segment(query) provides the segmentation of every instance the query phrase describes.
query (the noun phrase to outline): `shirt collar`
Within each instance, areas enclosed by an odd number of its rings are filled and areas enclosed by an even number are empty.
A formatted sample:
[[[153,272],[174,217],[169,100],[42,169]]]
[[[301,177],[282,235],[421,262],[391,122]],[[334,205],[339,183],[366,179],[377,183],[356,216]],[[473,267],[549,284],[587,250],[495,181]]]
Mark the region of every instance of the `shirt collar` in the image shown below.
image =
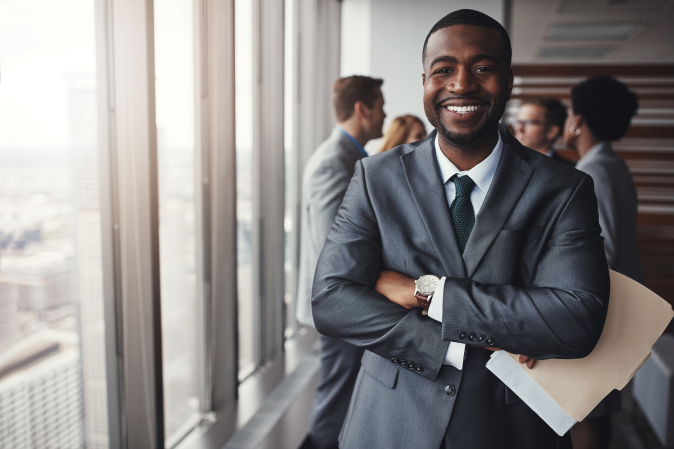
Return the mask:
[[[352,136],[349,133],[339,126],[335,127],[344,134],[356,147],[362,155],[362,156],[367,158],[368,154],[360,143]]]
[[[503,141],[499,132],[499,139],[494,149],[489,156],[470,170],[462,172],[446,157],[440,148],[437,134],[435,140],[435,149],[437,158],[443,181],[446,184],[449,179],[455,174],[459,173],[459,176],[468,175],[475,183],[478,188],[486,194],[493,180],[502,153]]]
[[[549,157],[553,157],[555,152],[555,150],[554,149],[550,149],[544,153],[545,155]]]
[[[583,157],[593,157],[597,155],[599,153],[604,151],[608,148],[610,147],[610,143],[602,141],[594,145]]]
[[[602,153],[611,148],[610,143],[603,141],[598,143],[594,146],[584,155],[580,159],[577,164],[577,169],[582,169],[584,166]]]

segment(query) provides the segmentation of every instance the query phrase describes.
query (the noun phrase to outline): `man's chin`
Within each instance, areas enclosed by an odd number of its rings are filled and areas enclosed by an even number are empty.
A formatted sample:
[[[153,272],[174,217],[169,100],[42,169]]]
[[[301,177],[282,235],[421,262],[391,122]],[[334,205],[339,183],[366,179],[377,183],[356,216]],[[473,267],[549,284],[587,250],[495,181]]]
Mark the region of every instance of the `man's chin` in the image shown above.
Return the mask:
[[[454,145],[462,147],[469,147],[478,143],[486,134],[486,130],[484,126],[477,129],[468,131],[454,131],[450,130],[443,126],[439,131],[443,137]]]

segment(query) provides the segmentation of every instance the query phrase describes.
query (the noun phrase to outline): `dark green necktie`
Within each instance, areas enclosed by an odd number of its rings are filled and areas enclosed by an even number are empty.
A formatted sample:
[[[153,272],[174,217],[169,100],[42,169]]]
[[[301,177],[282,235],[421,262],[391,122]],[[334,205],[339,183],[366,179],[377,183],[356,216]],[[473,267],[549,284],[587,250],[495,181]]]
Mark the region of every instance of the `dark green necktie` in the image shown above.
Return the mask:
[[[459,177],[456,173],[449,180],[455,182],[456,192],[456,196],[450,208],[456,235],[462,254],[463,254],[465,247],[475,223],[475,215],[470,196],[475,183],[469,176],[465,175]]]

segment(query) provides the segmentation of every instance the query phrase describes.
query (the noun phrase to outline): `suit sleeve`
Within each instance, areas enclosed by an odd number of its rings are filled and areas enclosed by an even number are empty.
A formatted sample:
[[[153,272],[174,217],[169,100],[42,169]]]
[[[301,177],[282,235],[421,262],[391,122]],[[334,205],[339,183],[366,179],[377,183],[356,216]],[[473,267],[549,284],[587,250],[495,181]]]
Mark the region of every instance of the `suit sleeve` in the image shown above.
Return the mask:
[[[319,258],[314,278],[312,308],[316,328],[320,333],[369,350],[383,357],[404,359],[415,364],[417,373],[431,380],[436,379],[450,342],[441,340],[441,324],[423,316],[420,309],[408,310],[391,302],[387,298],[373,290],[381,269],[381,254],[382,248],[377,219],[370,204],[362,162],[359,161],[334,224]]]
[[[601,238],[592,179],[585,174],[563,209],[543,249],[529,287],[525,288],[512,285],[487,285],[464,279],[448,278],[445,283],[442,339],[450,341],[461,341],[458,335],[462,332],[485,335],[494,339],[491,345],[517,354],[524,354],[538,359],[557,358],[581,358],[589,355],[601,335],[607,311],[610,288],[609,276]]]

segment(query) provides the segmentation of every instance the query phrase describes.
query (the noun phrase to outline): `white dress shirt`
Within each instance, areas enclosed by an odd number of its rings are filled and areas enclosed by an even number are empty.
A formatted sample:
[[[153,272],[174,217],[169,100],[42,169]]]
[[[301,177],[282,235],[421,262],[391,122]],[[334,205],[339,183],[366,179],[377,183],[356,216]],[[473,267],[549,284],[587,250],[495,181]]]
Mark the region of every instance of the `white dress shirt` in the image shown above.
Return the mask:
[[[467,175],[475,182],[470,198],[476,216],[476,220],[493,179],[501,157],[503,144],[500,134],[499,139],[492,153],[484,160],[468,171],[460,171],[444,154],[440,148],[437,135],[435,141],[435,147],[436,155],[444,185],[448,204],[450,207],[456,196],[456,190],[454,182],[447,182],[456,173],[459,177]],[[428,316],[437,321],[442,322],[443,308],[443,294],[446,277],[442,277],[432,299],[428,312]],[[465,355],[465,343],[450,342],[444,363],[455,367],[461,371]]]

